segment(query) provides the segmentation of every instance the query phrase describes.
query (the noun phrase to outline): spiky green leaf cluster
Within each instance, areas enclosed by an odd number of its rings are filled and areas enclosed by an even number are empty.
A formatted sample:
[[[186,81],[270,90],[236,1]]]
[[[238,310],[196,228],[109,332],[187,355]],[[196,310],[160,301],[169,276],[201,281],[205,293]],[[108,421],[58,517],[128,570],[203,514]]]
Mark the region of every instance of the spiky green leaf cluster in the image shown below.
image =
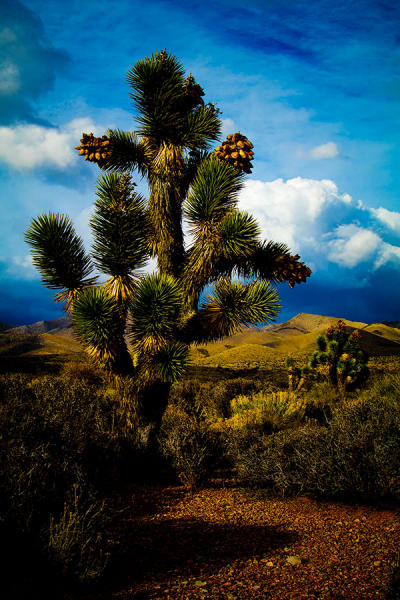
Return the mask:
[[[131,96],[138,112],[137,121],[139,125],[138,131],[141,135],[154,141],[156,145],[167,142],[177,146],[184,146],[188,148],[205,148],[210,141],[217,140],[220,133],[220,122],[215,111],[208,107],[193,105],[185,90],[184,70],[178,59],[165,51],[161,51],[138,62],[128,71],[127,81],[131,88]]]
[[[255,325],[263,321],[274,320],[279,312],[280,304],[277,291],[270,286],[269,282],[263,281],[257,281],[247,284],[222,279],[215,285],[212,293],[208,295],[202,305],[200,313],[203,319],[209,323],[210,331],[210,337],[217,339],[231,334],[238,330],[242,325],[247,326]]]
[[[93,269],[90,257],[86,254],[82,240],[75,232],[71,221],[67,216],[53,213],[46,213],[32,220],[30,226],[25,233],[25,241],[30,245],[31,249],[33,264],[40,271],[42,281],[48,288],[61,290],[55,299],[65,301],[68,309],[77,292],[86,286],[93,285],[97,279],[92,275]]]
[[[110,157],[107,161],[105,167],[107,170],[111,170],[122,173],[137,169],[142,176],[146,175],[150,166],[152,155],[151,150],[148,145],[138,138],[134,132],[127,132],[117,129],[110,129],[106,132],[111,142],[112,152]]]
[[[90,356],[103,366],[109,372],[116,375],[124,375],[130,372],[131,360],[123,337],[124,325],[121,321],[118,305],[103,287],[91,287],[83,290],[74,303],[72,314],[72,323],[76,334]]]
[[[155,353],[153,357],[153,364],[162,381],[174,383],[182,377],[186,370],[189,362],[189,349],[186,344],[178,342],[169,342]]]
[[[220,161],[215,156],[211,156],[201,162],[197,170],[196,176],[192,183],[191,189],[185,207],[185,216],[194,231],[199,231],[211,224],[213,222],[218,222],[232,210],[235,208],[239,192],[241,190],[243,182],[243,174],[239,171],[235,170],[231,166]]]
[[[126,278],[134,276],[135,271],[144,266],[148,257],[147,240],[147,220],[145,199],[134,192],[130,177],[125,174],[107,173],[100,178],[97,187],[97,199],[94,205],[94,213],[90,221],[94,239],[93,248],[94,265],[103,273],[110,276]]]
[[[154,352],[167,343],[171,338],[175,329],[182,304],[182,290],[178,282],[170,276],[156,273],[143,277],[139,283],[134,297],[130,305],[131,320],[128,330],[132,341],[136,348],[145,352]]]

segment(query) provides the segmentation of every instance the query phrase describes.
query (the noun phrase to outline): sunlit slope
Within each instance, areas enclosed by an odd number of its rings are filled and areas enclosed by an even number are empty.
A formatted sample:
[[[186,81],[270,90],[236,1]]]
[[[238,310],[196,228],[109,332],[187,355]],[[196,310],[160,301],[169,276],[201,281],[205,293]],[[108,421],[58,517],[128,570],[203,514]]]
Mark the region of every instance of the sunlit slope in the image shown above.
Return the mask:
[[[31,352],[34,354],[73,354],[82,352],[82,348],[79,343],[72,334],[53,334],[45,333],[38,336],[40,341],[40,347]]]
[[[5,333],[0,335],[0,373],[15,372],[39,373],[50,372],[56,372],[60,369],[61,365],[72,362],[80,362],[84,357],[82,350],[78,342],[70,333],[56,334],[9,334]]]
[[[261,366],[278,357],[310,354],[315,348],[315,340],[318,335],[326,332],[329,325],[337,323],[338,318],[306,314],[300,314],[283,324],[268,326],[264,328],[244,330],[221,341],[193,347],[190,352],[193,363],[204,366]],[[361,334],[361,346],[372,355],[380,356],[389,355],[400,355],[400,330],[381,324],[368,325],[362,322],[355,322],[343,319],[348,327],[359,330]]]
[[[363,330],[370,333],[387,339],[396,342],[400,344],[400,329],[393,327],[380,323],[376,323],[368,325]]]

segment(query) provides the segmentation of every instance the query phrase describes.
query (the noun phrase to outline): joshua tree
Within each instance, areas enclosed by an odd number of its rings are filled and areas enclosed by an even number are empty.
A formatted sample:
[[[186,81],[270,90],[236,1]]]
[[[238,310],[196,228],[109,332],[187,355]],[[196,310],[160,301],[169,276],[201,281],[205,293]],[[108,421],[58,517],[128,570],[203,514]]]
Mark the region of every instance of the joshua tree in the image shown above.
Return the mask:
[[[274,320],[279,312],[279,297],[271,282],[288,281],[290,286],[305,281],[311,272],[284,244],[262,241],[256,221],[252,216],[236,208],[245,173],[251,172],[252,145],[246,137],[238,132],[230,136],[212,152],[210,146],[220,138],[219,110],[212,104],[204,104],[202,89],[192,76],[186,77],[178,60],[164,51],[136,63],[128,73],[127,79],[137,114],[137,129],[135,133],[111,130],[98,139],[91,133],[83,135],[78,151],[85,159],[98,165],[104,172],[98,183],[94,214],[90,222],[94,238],[91,258],[85,253],[82,241],[75,233],[71,222],[65,215],[45,214],[33,220],[25,236],[31,246],[34,264],[40,269],[44,284],[58,291],[55,298],[63,302],[70,313],[76,334],[90,355],[114,376],[133,375],[158,416],[162,411],[156,397],[164,402],[169,384],[181,376],[187,366],[189,344],[219,339],[232,333],[241,327]],[[147,201],[134,191],[131,175],[135,170],[147,179],[150,193]],[[139,272],[150,256],[157,258],[158,272],[148,275]],[[93,268],[109,277],[104,284],[96,284]],[[190,243],[185,244],[183,224],[190,235]]]
[[[309,367],[314,370],[329,382],[333,386],[345,391],[360,387],[364,384],[369,375],[369,370],[367,366],[368,356],[366,352],[361,349],[359,344],[361,336],[358,330],[353,330],[351,333],[346,331],[346,327],[343,320],[338,320],[336,326],[330,326],[325,335],[318,336],[317,341],[318,350],[317,348],[309,359]]]
[[[317,348],[310,357],[307,365],[299,369],[289,357],[286,362],[289,379],[289,389],[299,391],[307,383],[320,378],[324,379],[332,386],[342,392],[348,391],[362,386],[369,376],[368,361],[368,354],[360,348],[361,336],[359,330],[347,331],[344,320],[338,320],[335,326],[330,326],[324,335],[319,335],[316,340]]]

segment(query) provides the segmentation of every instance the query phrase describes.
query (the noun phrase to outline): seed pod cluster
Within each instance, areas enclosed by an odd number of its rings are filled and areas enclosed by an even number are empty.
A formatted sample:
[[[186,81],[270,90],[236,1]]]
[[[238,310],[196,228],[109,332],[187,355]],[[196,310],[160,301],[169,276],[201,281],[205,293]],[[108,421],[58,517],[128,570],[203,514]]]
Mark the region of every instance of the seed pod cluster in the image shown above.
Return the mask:
[[[299,262],[300,255],[283,254],[276,259],[276,279],[281,282],[288,281],[291,288],[293,288],[296,283],[306,282],[306,278],[311,275],[311,270],[303,262]]]
[[[197,83],[192,75],[189,75],[186,79],[184,85],[185,100],[185,104],[188,108],[192,109],[199,105],[203,105],[204,101],[202,100],[202,96],[204,96],[204,92],[200,85]]]
[[[251,171],[252,166],[251,162],[254,156],[253,145],[247,138],[239,132],[227,136],[226,140],[214,150],[213,154],[221,160],[225,160],[235,168],[243,171],[249,174]]]
[[[80,155],[84,156],[85,160],[92,162],[97,163],[99,167],[103,167],[111,155],[111,141],[105,134],[101,137],[94,137],[93,133],[82,133],[81,144],[75,147]]]

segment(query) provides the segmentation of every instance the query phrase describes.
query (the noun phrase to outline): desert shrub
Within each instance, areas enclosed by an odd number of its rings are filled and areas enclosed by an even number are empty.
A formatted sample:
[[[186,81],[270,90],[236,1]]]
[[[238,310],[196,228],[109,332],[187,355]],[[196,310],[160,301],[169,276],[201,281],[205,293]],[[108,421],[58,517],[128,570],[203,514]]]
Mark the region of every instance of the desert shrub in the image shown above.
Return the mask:
[[[305,403],[303,398],[287,391],[274,392],[260,391],[247,396],[243,395],[238,396],[231,401],[231,417],[226,419],[218,419],[209,424],[212,429],[220,434],[220,445],[224,457],[228,465],[254,444],[257,444],[262,436],[287,428],[300,426],[305,417]]]
[[[321,492],[321,483],[325,484],[324,470],[328,467],[326,457],[322,455],[327,442],[326,430],[320,427],[307,425],[299,428],[286,430],[270,435],[264,435],[249,445],[249,439],[236,437],[232,440],[231,451],[237,476],[241,482],[253,486],[270,487],[279,494],[284,495],[306,491]]]
[[[180,406],[186,411],[190,412],[193,406],[197,410],[201,410],[206,418],[210,419],[228,418],[232,415],[231,408],[231,402],[234,397],[243,394],[247,394],[258,391],[262,389],[262,382],[244,378],[235,378],[235,379],[216,382],[210,382],[202,383],[195,379],[186,380],[173,385],[171,391],[169,398],[170,404],[175,404]]]
[[[331,426],[332,443],[336,454],[337,465],[340,470],[338,474],[338,479],[344,491],[353,492],[367,496],[381,496],[392,495],[400,497],[400,394],[396,393],[392,383],[386,379],[380,386],[376,385],[374,389],[363,392],[358,398],[343,403],[334,410]],[[386,392],[382,395],[379,391],[380,387],[384,390],[391,388],[394,393],[390,394]]]
[[[315,382],[310,390],[305,390],[299,395],[302,399],[304,410],[304,418],[306,422],[310,421],[327,425],[331,418],[333,408],[338,405],[340,400],[336,389],[331,386],[326,382]]]
[[[46,532],[49,526],[49,515],[61,514],[68,493],[76,484],[89,503],[124,476],[131,477],[139,471],[146,471],[146,437],[137,426],[135,412],[129,388],[119,390],[118,396],[116,390],[101,389],[86,382],[64,377],[45,377],[33,381],[23,376],[6,376],[0,379],[0,510],[4,523],[3,531],[9,540],[21,539],[23,544],[32,548],[35,554],[47,554]]]
[[[178,406],[187,412],[206,410],[209,403],[207,391],[208,389],[206,384],[201,383],[196,379],[189,379],[175,383],[171,388],[168,401],[170,405]]]
[[[188,413],[179,406],[171,404],[164,414],[159,437],[160,448],[163,455],[170,461],[180,480],[185,486],[192,487],[202,485],[206,483],[212,472],[216,453],[216,434],[211,431],[208,424],[199,412],[192,410]]]
[[[309,492],[324,496],[343,496],[354,495],[369,499],[381,497],[400,497],[400,397],[397,391],[397,382],[385,380],[380,387],[386,391],[385,395],[380,395],[378,386],[361,394],[358,398],[342,402],[332,409],[332,418],[327,426],[308,424],[299,427],[261,436],[256,440],[243,437],[231,439],[231,457],[239,479],[244,482],[253,485],[270,486],[281,494]]]
[[[239,395],[231,400],[230,417],[226,419],[220,419],[211,424],[212,429],[223,431],[228,438],[239,433],[250,439],[256,439],[261,433],[270,433],[299,423],[304,417],[305,411],[302,399],[287,391],[273,392],[265,392],[261,391],[246,395]]]
[[[66,379],[74,379],[99,386],[104,384],[106,380],[104,373],[98,366],[91,362],[84,356],[80,356],[78,360],[69,360],[63,364],[59,374]]]
[[[48,551],[50,560],[63,574],[84,583],[90,583],[96,581],[102,576],[108,562],[107,541],[105,537],[109,519],[103,503],[85,501],[82,497],[82,491],[75,484],[64,505],[62,513],[57,518],[52,515],[50,519]]]

